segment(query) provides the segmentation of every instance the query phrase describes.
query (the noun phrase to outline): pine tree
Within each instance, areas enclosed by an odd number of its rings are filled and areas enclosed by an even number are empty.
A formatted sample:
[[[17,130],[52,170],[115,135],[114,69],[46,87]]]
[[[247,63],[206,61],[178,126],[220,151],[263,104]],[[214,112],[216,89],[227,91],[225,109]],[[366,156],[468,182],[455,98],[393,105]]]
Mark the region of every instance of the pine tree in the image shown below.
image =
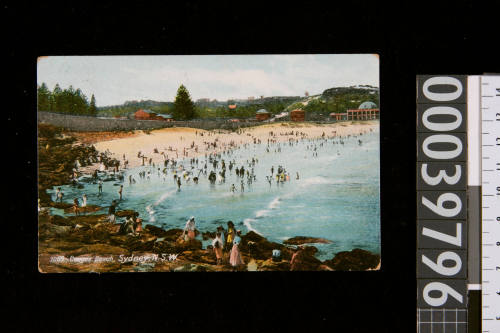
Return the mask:
[[[62,112],[62,93],[63,93],[58,83],[56,85],[54,88],[52,95],[53,97],[52,102],[52,110],[50,111],[58,112]]]
[[[176,98],[175,98],[173,110],[173,116],[175,120],[189,120],[194,118],[196,113],[194,104],[190,96],[188,91],[184,85],[181,85],[178,89]]]
[[[94,94],[92,94],[89,108],[89,112],[88,112],[90,116],[96,116],[97,114],[96,102]]]
[[[38,88],[37,95],[37,107],[38,111],[50,111],[50,96],[51,94],[45,83],[41,83],[43,84]]]

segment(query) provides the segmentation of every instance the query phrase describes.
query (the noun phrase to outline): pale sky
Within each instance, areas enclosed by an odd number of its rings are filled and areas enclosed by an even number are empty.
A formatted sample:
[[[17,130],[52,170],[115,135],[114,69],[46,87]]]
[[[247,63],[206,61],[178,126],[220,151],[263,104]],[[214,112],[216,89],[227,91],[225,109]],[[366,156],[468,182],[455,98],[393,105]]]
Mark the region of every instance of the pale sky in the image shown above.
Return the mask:
[[[62,89],[72,86],[79,89],[89,98],[94,93],[97,106],[117,105],[129,100],[140,100],[173,101],[180,83],[185,85],[194,101],[200,98],[223,100],[265,96],[303,96],[306,90],[312,95],[323,93],[325,89],[342,86],[365,85],[379,86],[379,59],[377,55],[369,54],[339,54],[337,55],[224,55],[180,56],[53,56],[39,58],[37,69],[37,84],[45,82],[51,91],[58,82]]]

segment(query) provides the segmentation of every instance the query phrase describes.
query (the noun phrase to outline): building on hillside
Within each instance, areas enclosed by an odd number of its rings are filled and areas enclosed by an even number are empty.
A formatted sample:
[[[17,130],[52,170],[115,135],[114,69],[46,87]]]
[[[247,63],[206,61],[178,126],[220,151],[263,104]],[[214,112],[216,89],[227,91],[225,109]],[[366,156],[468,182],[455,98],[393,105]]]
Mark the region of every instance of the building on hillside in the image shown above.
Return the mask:
[[[379,119],[380,115],[379,116],[380,111],[376,104],[370,101],[366,101],[359,105],[358,109],[347,110],[347,120],[364,120]]]
[[[173,121],[173,117],[171,115],[159,114],[156,113],[150,110],[139,109],[139,110],[135,112],[134,117],[134,119],[139,120],[152,120],[169,121]]]
[[[159,120],[170,122],[174,120],[172,115],[168,114],[157,114],[156,116],[158,121]]]
[[[152,112],[148,110],[139,109],[139,110],[135,112],[134,117],[135,119],[140,120],[152,120],[152,116],[151,114]]]
[[[290,120],[296,122],[305,121],[305,111],[301,109],[296,109],[290,112]]]
[[[232,110],[236,109],[237,105],[235,104],[232,104],[228,105],[228,107],[231,111]]]
[[[329,115],[332,120],[338,121],[347,120],[348,113],[347,112],[345,113],[330,113],[330,115]]]
[[[264,121],[269,119],[270,118],[270,114],[267,110],[263,109],[261,109],[256,112],[256,120],[259,121]]]

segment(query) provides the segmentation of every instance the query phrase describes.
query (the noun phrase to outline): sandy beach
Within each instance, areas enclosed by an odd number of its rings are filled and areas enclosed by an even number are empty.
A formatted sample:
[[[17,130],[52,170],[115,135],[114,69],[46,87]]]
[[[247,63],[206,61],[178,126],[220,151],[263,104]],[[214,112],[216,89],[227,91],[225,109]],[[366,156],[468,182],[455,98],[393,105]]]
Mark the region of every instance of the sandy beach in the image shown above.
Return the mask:
[[[123,162],[123,155],[128,162],[128,168],[142,165],[143,159],[138,157],[138,151],[147,158],[146,163],[151,158],[153,163],[158,164],[163,162],[165,158],[174,159],[187,157],[191,158],[213,153],[217,153],[235,146],[254,143],[254,140],[261,140],[261,143],[267,143],[267,139],[271,138],[270,131],[274,133],[273,139],[280,142],[288,141],[291,136],[285,134],[293,131],[303,133],[310,139],[321,137],[324,132],[326,137],[354,135],[371,131],[378,131],[379,121],[365,121],[345,122],[330,124],[293,123],[276,123],[241,129],[240,133],[227,131],[209,131],[191,128],[169,128],[154,130],[150,132],[136,131],[125,136],[116,137],[99,135],[95,137],[80,137],[79,141],[93,142],[97,150],[103,152],[108,151],[110,156]],[[94,165],[80,170],[84,172],[99,166]],[[207,144],[215,141],[218,146],[214,147]],[[156,148],[159,153],[154,153]]]
[[[39,192],[41,197],[39,215],[39,272],[131,272],[154,271],[262,271],[377,270],[380,266],[380,254],[369,246],[369,238],[362,246],[333,232],[327,233],[328,225],[321,225],[321,233],[315,232],[315,225],[321,224],[326,213],[320,209],[302,216],[299,207],[307,201],[297,195],[298,201],[293,201],[294,188],[313,201],[315,191],[322,186],[334,184],[338,188],[343,182],[328,183],[327,176],[320,171],[322,163],[316,163],[315,170],[309,163],[312,152],[300,162],[295,155],[284,156],[292,150],[259,156],[259,172],[270,169],[265,159],[281,154],[280,161],[295,171],[300,169],[300,181],[294,180],[280,186],[259,182],[249,186],[244,193],[230,194],[228,185],[218,184],[213,188],[208,187],[206,175],[195,185],[183,182],[182,191],[175,191],[175,183],[164,183],[155,178],[153,182],[138,179],[138,184],[131,187],[126,185],[125,197],[116,211],[117,222],[111,223],[106,212],[120,182],[112,173],[98,174],[99,179],[104,180],[104,200],[97,192],[96,183],[83,181],[76,186],[68,184],[76,160],[95,161],[105,152],[122,162],[124,153],[130,167],[141,166],[143,159],[136,157],[139,151],[147,157],[145,164],[149,166],[149,158],[160,166],[165,158],[180,159],[212,154],[246,145],[244,149],[252,151],[254,142],[277,148],[276,143],[293,140],[298,147],[312,143],[307,139],[326,138],[333,144],[345,141],[347,147],[323,146],[323,139],[313,144],[326,153],[319,157],[323,164],[341,150],[341,156],[363,156],[361,166],[365,165],[370,153],[378,150],[370,147],[370,141],[378,136],[379,122],[375,120],[329,124],[295,123],[278,123],[246,128],[236,132],[222,131],[207,131],[190,128],[173,128],[150,131],[118,132],[89,132],[59,136],[47,129],[43,129],[39,149],[40,177]],[[212,220],[224,226],[227,220],[235,221],[237,228],[243,228],[239,249],[243,264],[236,267],[231,266],[229,252],[225,252],[222,263],[218,262],[209,241],[214,239],[216,230]],[[190,240],[182,238],[185,212],[177,212],[164,203],[180,207],[197,218],[197,238]],[[132,233],[121,227],[126,225],[126,219],[137,215],[144,217],[145,225]],[[78,197],[83,193],[88,194],[89,201],[86,209],[76,215],[71,198]],[[48,191],[56,185],[62,185],[67,200],[56,202]],[[213,200],[217,200],[218,209],[196,213],[197,205],[210,205]],[[80,173],[86,173],[100,167],[99,162],[79,168]],[[332,192],[345,198],[353,191],[360,195],[358,186],[340,193]],[[339,222],[352,226],[359,225],[362,221],[354,223],[344,215]],[[302,245],[300,259],[293,261],[298,245]],[[279,260],[271,259],[276,248],[282,254]],[[345,246],[331,252],[331,244]],[[362,137],[363,145],[357,143],[359,134],[368,134]],[[144,186],[148,187],[149,199],[143,195]],[[243,202],[253,205],[248,209],[237,202]],[[279,220],[284,218],[288,222],[284,228]],[[337,165],[336,174],[342,173],[342,167]],[[189,201],[194,195],[198,195],[196,202]],[[342,200],[331,199],[333,202],[342,204]],[[170,210],[169,216],[164,216],[165,209]],[[129,263],[121,258],[132,258]],[[202,196],[203,190],[210,196]],[[359,235],[355,231],[347,234]],[[155,206],[154,210],[146,208]]]

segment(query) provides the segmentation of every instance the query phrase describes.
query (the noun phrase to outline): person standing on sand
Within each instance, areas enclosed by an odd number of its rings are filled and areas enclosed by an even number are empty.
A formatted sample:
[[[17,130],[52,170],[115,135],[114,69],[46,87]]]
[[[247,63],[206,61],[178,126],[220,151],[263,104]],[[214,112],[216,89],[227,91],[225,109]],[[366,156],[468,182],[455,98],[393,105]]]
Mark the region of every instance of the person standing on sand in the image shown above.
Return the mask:
[[[122,197],[123,185],[120,185],[120,187],[119,192],[118,190],[120,200],[122,200]]]
[[[240,235],[241,237],[241,230],[238,230],[234,239],[233,244],[231,251],[230,258],[229,263],[230,261],[231,266],[236,269],[239,266],[244,264],[243,260],[242,259],[241,254],[238,247],[241,240]]]

